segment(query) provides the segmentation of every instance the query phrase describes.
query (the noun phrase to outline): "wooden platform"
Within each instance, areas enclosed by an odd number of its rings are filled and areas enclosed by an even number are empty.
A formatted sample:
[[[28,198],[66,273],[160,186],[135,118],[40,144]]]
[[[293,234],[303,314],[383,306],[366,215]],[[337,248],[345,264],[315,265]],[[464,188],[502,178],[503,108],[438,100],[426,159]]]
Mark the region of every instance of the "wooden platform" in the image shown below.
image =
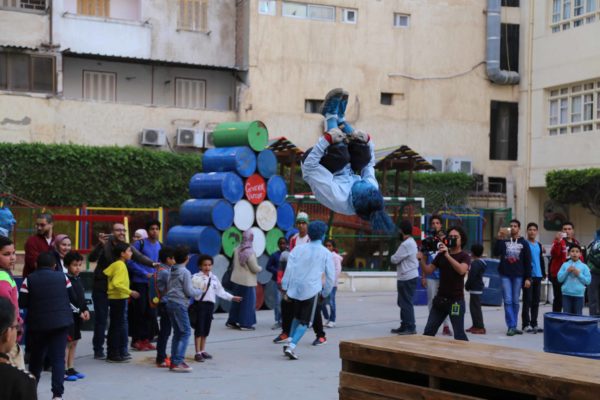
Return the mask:
[[[399,336],[340,342],[340,355],[342,362],[339,392],[342,400],[427,399],[490,399],[497,400],[544,399],[598,399],[600,395],[600,361],[470,342],[440,339],[419,335],[409,336]]]

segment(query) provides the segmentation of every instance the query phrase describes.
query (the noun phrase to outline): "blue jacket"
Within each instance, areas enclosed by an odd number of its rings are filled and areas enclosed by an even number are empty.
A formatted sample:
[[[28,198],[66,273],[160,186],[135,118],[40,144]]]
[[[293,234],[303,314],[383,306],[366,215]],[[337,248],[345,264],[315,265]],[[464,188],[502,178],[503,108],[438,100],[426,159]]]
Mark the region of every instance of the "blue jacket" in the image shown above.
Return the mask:
[[[574,262],[568,259],[561,267],[557,275],[558,281],[562,283],[561,290],[562,294],[565,295],[577,297],[583,297],[585,293],[585,288],[591,283],[591,276],[590,271],[586,264],[580,261]],[[572,272],[567,272],[567,269],[571,266],[574,266],[581,272],[577,278]]]
[[[266,266],[267,271],[271,272],[272,274],[272,280],[276,282],[277,280],[277,274],[279,267],[279,262],[281,255],[282,252],[278,250],[271,255]]]
[[[321,240],[317,240],[294,248],[290,253],[284,275],[282,281],[282,287],[290,298],[298,300],[307,300],[322,292],[323,297],[327,297],[332,290],[335,277],[335,273],[332,254],[328,249],[323,246]],[[324,286],[322,279],[324,273],[326,278]]]

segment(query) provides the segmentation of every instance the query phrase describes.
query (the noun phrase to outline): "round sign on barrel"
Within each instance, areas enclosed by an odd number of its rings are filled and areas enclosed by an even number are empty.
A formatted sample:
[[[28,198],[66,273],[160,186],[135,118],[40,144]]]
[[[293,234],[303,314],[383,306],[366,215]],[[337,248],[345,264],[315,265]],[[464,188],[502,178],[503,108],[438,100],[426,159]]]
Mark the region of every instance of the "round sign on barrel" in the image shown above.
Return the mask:
[[[278,243],[279,239],[284,237],[283,233],[280,229],[276,228],[275,228],[267,232],[266,239],[266,252],[270,255],[274,253],[279,250]]]
[[[269,282],[272,278],[272,273],[267,270],[266,267],[268,263],[270,257],[268,255],[264,254],[257,258],[257,260],[259,265],[262,269],[257,275],[257,280],[259,284],[265,284]]]
[[[254,174],[248,178],[247,178],[244,186],[244,190],[246,198],[251,204],[257,205],[265,199],[267,195],[266,185],[264,179],[258,174]]]
[[[270,149],[266,149],[258,153],[257,160],[257,168],[260,175],[267,179],[276,174],[277,170],[277,159],[274,152]]]
[[[259,228],[257,227],[253,227],[249,230],[251,230],[254,236],[253,243],[253,249],[255,253],[256,256],[259,257],[264,253],[266,245],[266,240],[264,232]]]
[[[213,148],[206,151],[202,157],[203,172],[225,172],[230,171],[235,172],[243,177],[247,177],[256,172],[257,164],[257,156],[251,148],[246,146],[232,147]]]
[[[295,216],[293,207],[288,203],[286,202],[277,207],[277,227],[284,231],[286,231],[293,228],[295,220]]]
[[[240,231],[244,231],[249,229],[253,226],[255,218],[255,213],[254,206],[248,201],[243,199],[237,202],[234,207],[234,214],[233,223]]]
[[[221,249],[221,236],[218,230],[210,226],[190,226],[179,225],[171,227],[167,234],[166,244],[171,246],[182,245],[187,245],[192,253],[196,253],[207,254],[213,256],[219,253]]]
[[[218,124],[213,131],[213,140],[215,147],[244,146],[249,146],[256,151],[261,151],[266,148],[268,140],[268,132],[265,124],[260,121],[246,121],[244,122],[226,122]]]
[[[278,292],[279,290],[276,282],[271,280],[266,284],[264,286],[264,303],[267,308],[272,309],[276,307],[279,300]]]
[[[233,257],[234,250],[240,245],[242,238],[242,232],[235,227],[231,227],[222,233],[221,241],[224,254],[228,257]]]
[[[222,231],[228,228],[233,224],[234,212],[232,205],[227,201],[223,199],[188,199],[180,207],[179,214],[181,223],[188,225],[203,225],[207,226],[212,225]]]
[[[190,196],[197,199],[213,199],[224,198],[232,203],[236,202],[242,198],[244,194],[244,185],[241,178],[237,174],[230,172],[213,172],[209,173],[198,173],[192,176],[189,185]]]
[[[289,242],[292,236],[299,232],[300,231],[296,228],[292,228],[285,233],[285,237],[288,241]]]
[[[267,197],[272,203],[276,205],[280,205],[284,203],[286,199],[287,195],[287,187],[285,181],[281,176],[277,175],[273,175],[268,179],[267,184]]]
[[[256,220],[257,224],[262,230],[267,231],[273,229],[276,223],[277,219],[277,210],[275,206],[269,200],[265,200],[258,205],[256,209]]]

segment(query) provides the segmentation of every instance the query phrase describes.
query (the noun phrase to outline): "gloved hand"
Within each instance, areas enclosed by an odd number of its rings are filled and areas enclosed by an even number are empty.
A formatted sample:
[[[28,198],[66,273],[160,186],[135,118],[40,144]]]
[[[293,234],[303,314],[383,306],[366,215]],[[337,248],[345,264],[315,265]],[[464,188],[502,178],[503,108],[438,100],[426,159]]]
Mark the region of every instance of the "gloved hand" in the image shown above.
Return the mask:
[[[333,128],[324,134],[324,138],[331,144],[335,144],[339,143],[343,141],[347,138],[347,135],[342,132],[339,128]]]
[[[368,143],[370,139],[370,135],[363,131],[359,130],[355,130],[350,136],[350,139],[353,140],[359,141],[364,143]]]

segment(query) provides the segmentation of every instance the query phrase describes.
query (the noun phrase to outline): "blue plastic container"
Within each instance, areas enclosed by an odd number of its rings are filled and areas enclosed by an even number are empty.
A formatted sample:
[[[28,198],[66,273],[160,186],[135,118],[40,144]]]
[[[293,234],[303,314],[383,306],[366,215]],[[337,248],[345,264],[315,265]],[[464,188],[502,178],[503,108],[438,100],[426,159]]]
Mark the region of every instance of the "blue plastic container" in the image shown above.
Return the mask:
[[[278,206],[284,203],[286,199],[287,195],[287,186],[284,179],[278,175],[273,175],[268,179],[267,184],[267,199],[271,201],[274,205]]]
[[[285,202],[277,207],[277,221],[276,223],[277,227],[283,231],[288,231],[294,227],[295,218],[294,209],[289,203]]]
[[[600,318],[588,316],[549,312],[544,314],[544,351],[547,352],[581,357],[597,359],[600,359]]]
[[[245,146],[231,147],[213,148],[206,151],[202,158],[203,172],[234,172],[243,177],[248,177],[256,172],[257,164],[257,158],[255,153],[250,147]]]
[[[212,225],[222,231],[226,230],[232,225],[234,216],[233,206],[228,201],[221,199],[188,199],[180,207],[179,214],[181,223],[185,225],[201,225],[205,226]]]
[[[484,259],[486,265],[486,269],[484,273],[484,282],[485,286],[481,298],[481,304],[488,306],[499,306],[503,304],[502,282],[498,270],[499,260],[495,259],[488,259]]]
[[[267,179],[271,177],[276,174],[277,170],[277,159],[275,154],[271,149],[266,149],[258,153],[257,160],[257,168],[260,175]]]
[[[171,228],[167,233],[166,244],[170,246],[185,245],[189,247],[191,253],[199,253],[214,256],[220,252],[221,248],[221,236],[218,230],[210,226],[193,226],[179,225]]]
[[[198,273],[200,270],[198,265],[198,261],[200,254],[190,254],[189,257],[188,264],[187,262],[186,267],[190,272],[192,274]]]
[[[197,199],[218,199],[223,198],[232,203],[239,201],[244,196],[244,185],[242,179],[237,174],[230,172],[212,172],[210,173],[198,173],[192,176],[189,185],[190,197]]]

